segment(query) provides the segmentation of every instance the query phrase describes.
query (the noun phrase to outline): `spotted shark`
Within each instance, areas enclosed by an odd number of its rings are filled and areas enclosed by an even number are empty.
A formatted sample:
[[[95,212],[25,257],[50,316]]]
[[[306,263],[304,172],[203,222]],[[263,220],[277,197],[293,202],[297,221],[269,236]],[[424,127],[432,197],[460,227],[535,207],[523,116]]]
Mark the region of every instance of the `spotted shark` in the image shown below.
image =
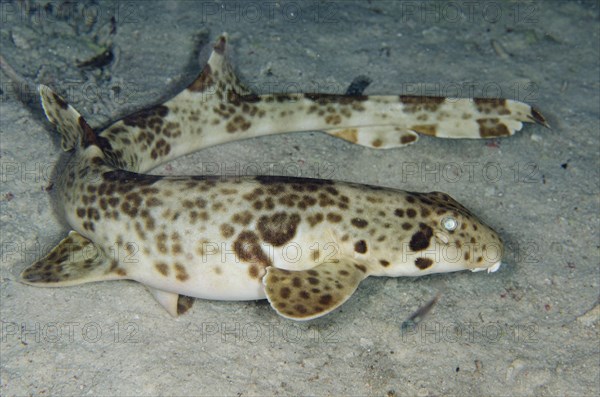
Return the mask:
[[[529,121],[546,124],[540,113],[520,102],[496,99],[473,100],[423,97],[314,94],[255,95],[243,87],[224,58],[226,36],[219,37],[207,65],[193,83],[168,102],[139,111],[99,131],[93,131],[81,114],[47,86],[38,88],[46,116],[61,134],[61,147],[73,156],[54,181],[58,204],[73,231],[46,255],[20,274],[22,283],[46,287],[60,287],[107,280],[133,280],[144,284],[173,317],[188,309],[192,298],[223,300],[268,300],[278,315],[295,320],[307,320],[323,316],[343,304],[367,276],[415,276],[464,270],[496,272],[500,265],[504,245],[496,232],[450,196],[440,192],[420,193],[328,180],[267,176],[222,178],[211,176],[158,176],[145,173],[160,164],[187,153],[222,142],[289,131],[320,130],[346,140],[373,148],[396,147],[415,142],[418,133],[453,138],[474,138],[511,135]]]
[[[99,132],[98,144],[115,165],[121,168],[143,173],[165,162],[203,148],[232,141],[279,133],[306,131],[321,131],[352,143],[376,149],[396,148],[416,143],[420,134],[444,138],[467,139],[494,138],[509,136],[522,129],[523,122],[532,122],[547,126],[546,121],[539,111],[524,103],[508,99],[488,98],[454,98],[402,95],[376,96],[363,94],[364,86],[354,90],[351,85],[345,94],[291,93],[257,95],[242,85],[225,56],[227,37],[224,33],[215,43],[207,64],[195,80],[171,100],[136,112],[116,122]],[[73,147],[72,137],[64,140],[64,150]]]

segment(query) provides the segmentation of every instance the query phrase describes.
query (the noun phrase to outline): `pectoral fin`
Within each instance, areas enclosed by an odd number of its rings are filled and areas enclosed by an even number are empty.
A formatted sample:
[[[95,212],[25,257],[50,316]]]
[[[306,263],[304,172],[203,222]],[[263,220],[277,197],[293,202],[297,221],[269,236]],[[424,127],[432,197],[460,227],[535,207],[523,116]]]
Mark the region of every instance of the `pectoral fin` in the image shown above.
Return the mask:
[[[127,278],[125,270],[119,267],[117,262],[109,260],[99,248],[95,246],[92,242],[75,231],[71,231],[68,236],[64,239],[43,258],[24,270],[20,276],[20,281],[27,284],[45,287],[63,287],[97,281],[121,279]]]
[[[263,281],[268,300],[273,308],[283,317],[295,320],[310,320],[324,315],[332,311],[344,303],[354,292],[362,280],[368,276],[366,267],[357,263],[352,258],[340,259],[337,263],[329,262],[321,264],[311,269],[302,271],[291,271],[273,267],[269,267]]]

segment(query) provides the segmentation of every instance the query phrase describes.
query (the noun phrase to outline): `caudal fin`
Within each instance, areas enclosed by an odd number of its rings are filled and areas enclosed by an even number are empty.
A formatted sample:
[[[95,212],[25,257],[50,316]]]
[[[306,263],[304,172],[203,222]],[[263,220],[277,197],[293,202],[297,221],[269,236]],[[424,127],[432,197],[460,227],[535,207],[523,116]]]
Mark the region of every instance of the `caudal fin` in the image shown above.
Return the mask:
[[[400,96],[401,110],[405,117],[405,124],[407,128],[418,133],[443,138],[466,139],[493,138],[510,136],[523,128],[523,122],[536,123],[549,127],[544,118],[537,110],[529,105],[519,101],[497,98],[454,98],[411,96]]]

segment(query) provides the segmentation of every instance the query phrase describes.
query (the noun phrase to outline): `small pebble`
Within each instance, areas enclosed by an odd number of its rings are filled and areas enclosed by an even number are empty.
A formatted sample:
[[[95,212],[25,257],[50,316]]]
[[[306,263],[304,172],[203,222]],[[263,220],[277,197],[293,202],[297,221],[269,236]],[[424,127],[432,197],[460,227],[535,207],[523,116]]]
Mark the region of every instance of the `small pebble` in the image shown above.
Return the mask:
[[[514,383],[516,377],[525,367],[525,363],[524,361],[520,359],[515,359],[510,365],[507,369],[506,374],[506,382],[510,383]]]

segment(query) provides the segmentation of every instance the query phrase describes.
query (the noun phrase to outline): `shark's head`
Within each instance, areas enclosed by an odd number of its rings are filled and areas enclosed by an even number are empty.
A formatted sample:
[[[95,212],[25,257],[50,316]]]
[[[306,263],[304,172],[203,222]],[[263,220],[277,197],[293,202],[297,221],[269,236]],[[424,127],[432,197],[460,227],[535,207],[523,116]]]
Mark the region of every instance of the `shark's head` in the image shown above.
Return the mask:
[[[502,240],[496,232],[475,216],[467,209],[445,193],[437,192],[429,193],[409,193],[406,198],[408,210],[405,211],[403,220],[410,216],[412,228],[407,227],[410,233],[402,241],[402,253],[403,257],[395,266],[391,266],[386,273],[393,275],[403,275],[414,276],[463,270],[495,272],[500,266],[503,249]]]

